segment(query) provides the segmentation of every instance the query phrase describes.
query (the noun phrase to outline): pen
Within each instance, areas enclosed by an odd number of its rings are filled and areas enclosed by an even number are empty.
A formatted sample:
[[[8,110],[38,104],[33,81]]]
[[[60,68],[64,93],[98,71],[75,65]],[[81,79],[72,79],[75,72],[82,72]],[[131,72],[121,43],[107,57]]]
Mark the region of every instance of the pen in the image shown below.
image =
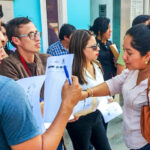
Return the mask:
[[[64,71],[67,79],[70,85],[71,85],[71,81],[69,77],[69,73],[68,72],[67,67],[68,66],[64,65]]]

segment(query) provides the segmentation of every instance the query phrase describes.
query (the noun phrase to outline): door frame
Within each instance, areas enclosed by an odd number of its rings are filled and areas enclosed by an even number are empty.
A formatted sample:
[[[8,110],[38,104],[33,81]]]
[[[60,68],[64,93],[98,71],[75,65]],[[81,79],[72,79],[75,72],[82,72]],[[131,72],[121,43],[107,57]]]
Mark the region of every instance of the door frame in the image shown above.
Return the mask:
[[[47,53],[46,52],[48,47],[48,32],[47,19],[47,15],[46,4],[46,0],[40,0],[41,12],[41,21],[42,29],[43,45],[43,52]],[[67,23],[67,0],[57,0],[58,8],[58,22],[59,30],[60,28],[62,25],[62,24]]]

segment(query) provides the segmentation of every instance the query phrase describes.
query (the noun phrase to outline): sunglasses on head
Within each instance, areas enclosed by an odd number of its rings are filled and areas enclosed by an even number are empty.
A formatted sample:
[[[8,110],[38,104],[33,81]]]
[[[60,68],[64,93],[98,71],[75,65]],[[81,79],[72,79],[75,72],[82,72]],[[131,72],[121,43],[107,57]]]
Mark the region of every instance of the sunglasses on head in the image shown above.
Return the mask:
[[[95,52],[98,48],[99,50],[99,44],[95,44],[89,47],[85,47],[88,48],[92,48]]]

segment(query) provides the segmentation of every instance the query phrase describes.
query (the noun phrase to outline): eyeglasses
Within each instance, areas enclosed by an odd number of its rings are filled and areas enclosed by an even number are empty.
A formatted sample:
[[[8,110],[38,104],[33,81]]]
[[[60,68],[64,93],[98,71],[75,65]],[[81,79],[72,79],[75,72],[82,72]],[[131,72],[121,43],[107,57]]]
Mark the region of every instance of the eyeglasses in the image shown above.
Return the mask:
[[[87,48],[91,48],[95,51],[100,48],[99,44],[95,44],[89,47],[85,47]]]
[[[41,32],[30,32],[29,34],[19,35],[16,37],[27,37],[28,36],[31,40],[35,40],[37,37],[41,37]]]

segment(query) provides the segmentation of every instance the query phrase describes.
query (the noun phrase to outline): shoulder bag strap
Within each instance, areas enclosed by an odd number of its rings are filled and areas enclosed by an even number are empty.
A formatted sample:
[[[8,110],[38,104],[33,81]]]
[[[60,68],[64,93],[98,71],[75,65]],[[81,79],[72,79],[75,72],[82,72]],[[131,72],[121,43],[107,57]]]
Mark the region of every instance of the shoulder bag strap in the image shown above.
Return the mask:
[[[148,78],[148,82],[147,95],[147,101],[149,107],[149,94],[150,82],[150,77]]]

